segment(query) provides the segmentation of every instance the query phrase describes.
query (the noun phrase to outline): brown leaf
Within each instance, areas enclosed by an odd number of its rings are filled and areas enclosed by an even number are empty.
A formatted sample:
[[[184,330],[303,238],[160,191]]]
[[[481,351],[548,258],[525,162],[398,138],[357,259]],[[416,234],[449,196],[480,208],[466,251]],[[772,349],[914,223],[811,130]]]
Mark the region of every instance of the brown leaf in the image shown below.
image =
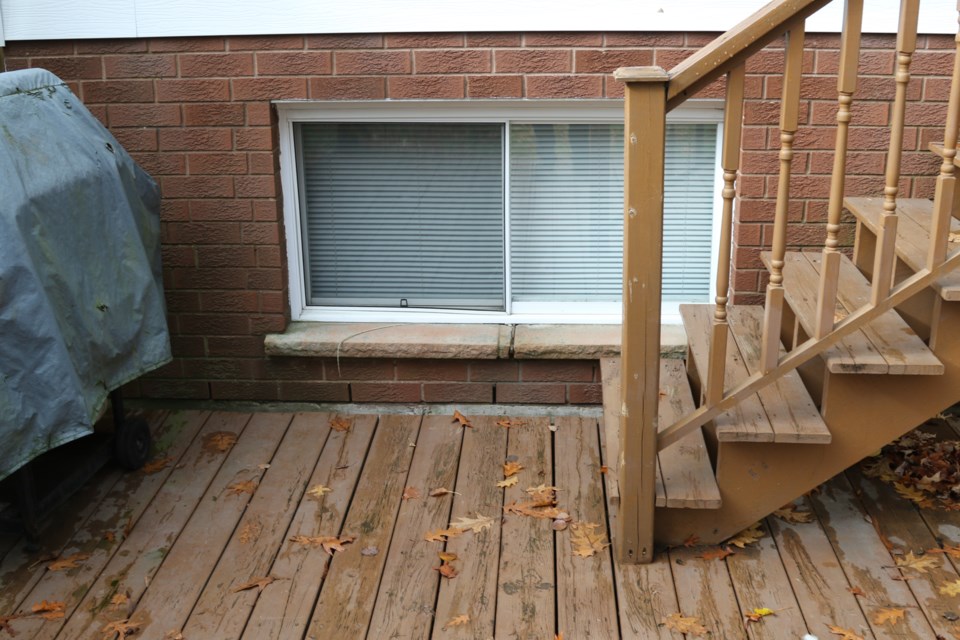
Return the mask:
[[[489,517],[483,516],[477,513],[475,518],[470,518],[461,516],[457,522],[451,522],[449,526],[462,531],[471,530],[476,533],[491,527],[494,521],[493,517]]]
[[[89,558],[90,554],[81,553],[77,553],[64,558],[60,558],[47,565],[48,570],[53,571],[58,571],[75,568],[79,567],[77,563]]]
[[[896,567],[902,569],[912,569],[925,574],[927,570],[941,567],[941,562],[935,557],[928,555],[915,556],[912,551],[901,557],[895,557]]]
[[[333,490],[329,487],[325,486],[321,484],[316,484],[307,491],[307,495],[313,498],[322,499],[325,494],[330,492]]]
[[[457,576],[459,572],[452,564],[446,563],[442,563],[440,567],[435,568],[440,574],[442,576],[446,578],[451,579]]]
[[[457,554],[450,552],[442,551],[438,552],[438,556],[442,562],[446,563],[456,561],[458,558]]]
[[[227,451],[237,442],[237,434],[231,432],[221,431],[209,434],[203,438],[203,450],[209,453],[222,453]]]
[[[707,551],[696,557],[708,560],[721,560],[731,555],[736,554],[728,547],[719,547]]]
[[[32,605],[31,610],[31,615],[39,617],[48,620],[60,619],[65,617],[65,603],[61,601],[55,601],[51,602],[43,599],[40,603]]]
[[[888,607],[877,609],[873,618],[873,624],[886,624],[895,625],[904,619],[905,609]]]
[[[894,488],[899,495],[913,502],[921,507],[930,507],[934,505],[934,502],[923,492],[913,487],[910,487],[901,482],[893,483]]]
[[[519,480],[518,476],[515,475],[510,477],[496,483],[497,488],[506,488],[514,486],[518,484]]]
[[[602,531],[594,531],[600,526],[599,524],[584,522],[577,522],[570,525],[571,537],[571,543],[573,547],[573,555],[585,558],[593,556],[596,553],[603,550],[611,544],[606,541],[606,534]]]
[[[267,577],[253,578],[249,581],[232,589],[230,593],[236,593],[256,588],[258,593],[262,592],[267,586],[278,579],[273,576],[265,576]]]
[[[332,430],[339,432],[344,432],[349,431],[352,425],[352,421],[339,416],[334,418],[329,421],[329,425]]]
[[[523,420],[512,420],[504,418],[496,422],[497,426],[509,429],[514,428],[525,426],[529,423]]]
[[[143,473],[148,475],[156,473],[167,467],[174,461],[173,457],[166,457],[154,460],[145,464],[141,469]]]
[[[241,529],[238,535],[238,539],[241,544],[246,544],[251,542],[259,536],[262,527],[259,523],[251,522],[247,522]]]
[[[251,495],[255,492],[258,485],[257,484],[256,480],[248,480],[248,481],[233,483],[227,487],[227,493],[231,495],[239,495],[246,493]]]
[[[356,538],[353,536],[310,536],[299,535],[289,538],[290,541],[310,546],[321,546],[327,554],[332,556],[336,552],[341,552],[345,550],[343,545],[352,543]]]
[[[432,542],[445,542],[451,538],[461,535],[465,531],[457,528],[450,528],[448,529],[443,529],[428,531],[425,535],[424,540]]]
[[[863,637],[850,630],[834,625],[826,625],[832,634],[840,636],[840,640],[864,640]]]
[[[182,634],[179,630],[173,629],[166,632],[163,637],[163,640],[186,640]]]
[[[601,465],[599,469],[600,474],[607,474],[609,471],[609,467],[606,465]]]
[[[103,540],[107,542],[114,542],[116,538],[116,534],[112,531],[106,531],[103,536]]]
[[[129,596],[125,593],[116,593],[111,599],[110,604],[114,610],[118,610],[125,605],[129,604]]]
[[[789,523],[793,523],[795,524],[812,522],[813,516],[812,512],[808,511],[799,511],[796,505],[789,504],[774,511],[773,515]]]
[[[431,490],[428,495],[431,497],[440,497],[453,494],[454,495],[461,495],[456,492],[443,487],[435,489]]]
[[[450,627],[462,626],[467,624],[470,620],[470,616],[467,614],[463,614],[454,617],[449,620],[443,628],[445,630]]]
[[[858,585],[853,587],[848,587],[848,590],[852,595],[864,597],[867,595],[863,591]]]
[[[470,422],[470,420],[457,410],[454,411],[452,422],[458,422],[463,428],[473,428],[473,426]]]
[[[402,496],[401,496],[403,500],[419,499],[421,496],[419,491],[415,487],[409,486],[404,489]]]
[[[508,478],[515,475],[524,468],[520,463],[513,461],[508,461],[503,464],[503,469],[504,477]]]
[[[726,544],[744,549],[748,545],[755,543],[765,535],[760,526],[759,522],[737,534],[733,537],[726,541]]]
[[[955,559],[960,559],[960,546],[946,546],[942,548],[930,549],[925,552],[927,553],[939,553],[946,554]]]
[[[699,637],[706,636],[709,632],[699,621],[696,617],[686,617],[679,613],[674,613],[662,619],[662,623],[666,628],[677,632]]]
[[[101,633],[105,634],[105,640],[112,638],[114,634],[117,634],[119,640],[124,640],[127,636],[136,634],[140,629],[141,623],[127,619],[123,619],[108,623],[101,629]]]
[[[696,546],[699,544],[700,538],[697,534],[692,534],[683,541],[682,545],[688,548]]]

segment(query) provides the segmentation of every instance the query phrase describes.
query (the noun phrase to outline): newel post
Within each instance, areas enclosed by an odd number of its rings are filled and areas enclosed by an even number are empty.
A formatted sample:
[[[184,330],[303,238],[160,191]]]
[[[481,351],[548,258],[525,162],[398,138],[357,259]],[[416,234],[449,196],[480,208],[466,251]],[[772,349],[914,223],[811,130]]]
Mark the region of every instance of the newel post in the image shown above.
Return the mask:
[[[621,496],[618,520],[617,549],[619,560],[626,563],[649,562],[653,561],[653,548],[658,417],[664,175],[666,96],[668,73],[660,67],[618,68],[614,78],[626,84],[625,103],[623,306],[621,355],[621,386],[619,486]]]

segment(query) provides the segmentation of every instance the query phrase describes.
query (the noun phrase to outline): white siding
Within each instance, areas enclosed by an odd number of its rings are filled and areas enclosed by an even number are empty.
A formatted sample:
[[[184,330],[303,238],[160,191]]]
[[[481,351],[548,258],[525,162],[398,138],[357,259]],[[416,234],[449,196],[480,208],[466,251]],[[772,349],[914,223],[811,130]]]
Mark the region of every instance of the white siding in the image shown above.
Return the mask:
[[[546,31],[724,31],[764,4],[763,0],[730,0],[723,2],[684,0],[491,0],[470,3],[451,0],[137,0],[0,0],[0,45],[5,40],[84,38],[315,33]],[[920,33],[956,33],[956,12],[953,0],[925,0],[921,6]],[[866,0],[864,32],[889,33],[896,31],[898,0]],[[809,21],[807,32],[839,31],[843,0],[836,0]]]

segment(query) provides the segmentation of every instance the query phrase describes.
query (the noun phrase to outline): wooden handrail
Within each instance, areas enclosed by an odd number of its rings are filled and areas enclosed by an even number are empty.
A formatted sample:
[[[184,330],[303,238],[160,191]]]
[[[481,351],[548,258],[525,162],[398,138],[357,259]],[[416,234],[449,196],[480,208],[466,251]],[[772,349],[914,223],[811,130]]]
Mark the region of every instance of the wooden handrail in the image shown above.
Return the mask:
[[[687,99],[734,68],[744,63],[746,59],[783,34],[791,24],[804,20],[833,0],[774,0],[680,63],[670,70],[670,80],[667,90],[667,111],[671,111]]]

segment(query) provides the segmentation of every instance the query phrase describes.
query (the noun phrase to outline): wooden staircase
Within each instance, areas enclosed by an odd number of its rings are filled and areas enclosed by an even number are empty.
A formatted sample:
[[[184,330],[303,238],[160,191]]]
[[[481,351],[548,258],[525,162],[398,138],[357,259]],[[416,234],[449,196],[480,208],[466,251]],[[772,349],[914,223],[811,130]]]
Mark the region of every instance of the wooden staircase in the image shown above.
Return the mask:
[[[602,360],[608,497],[620,505],[615,543],[620,561],[650,562],[655,545],[678,545],[695,535],[703,543],[721,542],[960,400],[960,258],[960,189],[955,189],[960,108],[960,35],[943,142],[930,145],[942,159],[934,200],[897,199],[909,68],[916,41],[918,0],[902,0],[885,187],[880,197],[844,197],[845,161],[857,75],[863,0],[845,0],[839,77],[835,158],[829,196],[827,236],[822,252],[786,252],[786,231],[793,141],[797,128],[805,17],[828,2],[818,0],[776,0],[671,71],[654,68],[619,69],[616,76],[626,83],[626,134],[623,339],[621,358]],[[727,88],[722,159],[724,186],[716,303],[680,307],[689,346],[684,360],[660,360],[659,347],[663,153],[662,127],[666,112],[724,74]],[[786,49],[780,128],[780,170],[772,248],[762,256],[770,274],[764,306],[729,305],[730,244],[739,163],[745,59],[785,33]],[[852,258],[841,251],[838,235],[843,208],[856,217],[857,231]]]

